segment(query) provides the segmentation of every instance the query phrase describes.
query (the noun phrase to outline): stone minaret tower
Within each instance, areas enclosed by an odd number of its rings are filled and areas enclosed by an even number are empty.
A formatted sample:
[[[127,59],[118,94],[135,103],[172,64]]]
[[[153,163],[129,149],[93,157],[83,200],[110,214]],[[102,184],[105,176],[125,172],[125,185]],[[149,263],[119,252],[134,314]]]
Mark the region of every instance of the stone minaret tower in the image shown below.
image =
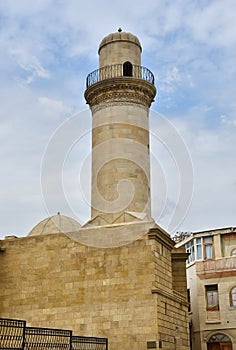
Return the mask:
[[[103,39],[99,47],[99,69],[89,74],[87,78],[87,87],[85,93],[85,98],[92,111],[92,177],[91,222],[95,221],[96,225],[113,224],[130,221],[151,221],[150,196],[150,167],[149,144],[149,108],[156,94],[153,74],[146,68],[141,66],[141,56],[142,48],[137,37],[129,33],[123,32],[119,28],[118,32],[109,35]]]

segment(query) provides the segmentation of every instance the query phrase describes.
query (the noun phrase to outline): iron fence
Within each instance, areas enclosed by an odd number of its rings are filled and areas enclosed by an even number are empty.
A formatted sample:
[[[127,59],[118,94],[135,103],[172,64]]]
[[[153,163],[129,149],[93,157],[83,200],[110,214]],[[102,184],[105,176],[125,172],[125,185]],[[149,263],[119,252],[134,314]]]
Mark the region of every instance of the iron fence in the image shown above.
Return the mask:
[[[108,350],[108,339],[104,338],[79,336],[73,336],[71,330],[31,327],[26,327],[26,321],[0,318],[0,350],[43,350],[47,349],[64,350],[66,349],[71,350]]]
[[[22,320],[20,320],[4,319],[0,318],[0,349],[12,349],[16,350],[21,349],[19,350],[24,349],[24,335],[26,326],[26,322]]]
[[[95,350],[108,350],[108,339],[106,338],[88,337],[76,336],[72,336],[72,349],[75,350],[88,350],[86,349]]]
[[[25,332],[25,337],[24,350],[31,350],[56,349],[61,350],[66,349],[71,350],[71,345],[72,331],[68,330],[54,329],[46,328],[42,328],[26,327]]]
[[[122,64],[115,64],[117,65],[113,65],[105,66],[96,70],[95,70],[88,75],[86,79],[86,88],[87,88],[96,83],[103,80],[112,78],[123,77],[132,77],[141,79],[146,81],[154,85],[154,76],[152,72],[150,70],[145,67],[136,65],[132,65],[132,70],[127,74],[124,69],[124,65]]]

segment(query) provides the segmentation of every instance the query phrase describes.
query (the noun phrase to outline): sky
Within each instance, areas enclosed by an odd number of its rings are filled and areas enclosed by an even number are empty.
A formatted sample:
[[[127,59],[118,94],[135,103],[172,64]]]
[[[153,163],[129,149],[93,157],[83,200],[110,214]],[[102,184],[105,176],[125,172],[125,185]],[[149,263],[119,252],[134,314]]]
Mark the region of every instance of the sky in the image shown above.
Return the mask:
[[[9,235],[26,236],[35,225],[46,217],[60,212],[73,217],[83,224],[90,218],[89,198],[90,180],[89,159],[91,152],[91,114],[84,98],[86,76],[98,67],[98,46],[103,38],[121,27],[123,31],[132,33],[138,37],[142,45],[142,65],[147,67],[153,72],[158,93],[150,112],[152,217],[171,234],[177,231],[193,232],[218,228],[236,226],[236,161],[235,157],[236,141],[236,2],[232,0],[177,0],[173,1],[149,0],[145,1],[113,0],[88,1],[64,0],[6,1],[0,0],[0,77],[1,81],[0,136],[0,239]],[[56,139],[59,145],[58,154],[62,154],[65,144],[60,134],[73,121],[77,121],[76,127],[77,137],[73,134],[64,159],[60,175],[63,180],[63,189],[67,203],[62,203],[56,194],[42,182],[42,171],[45,178],[45,160],[52,140]],[[172,223],[173,215],[177,219]]]

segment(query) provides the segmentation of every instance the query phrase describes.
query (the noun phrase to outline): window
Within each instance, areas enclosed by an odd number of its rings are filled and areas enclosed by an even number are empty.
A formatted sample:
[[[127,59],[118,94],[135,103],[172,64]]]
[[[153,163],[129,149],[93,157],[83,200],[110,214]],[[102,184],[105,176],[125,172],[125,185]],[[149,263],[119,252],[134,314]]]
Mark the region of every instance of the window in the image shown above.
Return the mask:
[[[191,312],[191,298],[190,289],[187,289],[187,299],[189,304],[188,308],[188,312]]]
[[[195,261],[194,243],[194,240],[191,240],[191,241],[185,244],[186,252],[191,254],[189,255],[188,259],[188,263],[190,263],[194,261]]]
[[[223,334],[215,334],[217,335],[213,335],[209,340],[209,342],[224,341],[230,341],[229,337]]]
[[[202,258],[202,239],[200,238],[196,238],[196,258],[197,260],[201,260]]]
[[[234,248],[231,252],[231,256],[236,256],[236,249]]]
[[[207,310],[212,311],[219,310],[219,306],[218,289],[218,285],[207,285],[209,286],[205,286],[206,292],[206,306]]]
[[[230,306],[236,307],[236,286],[232,288],[230,292]]]
[[[214,243],[213,236],[206,236],[204,237],[197,237],[186,243],[185,246],[186,252],[190,254],[187,261],[187,265],[195,261],[196,260],[201,260],[214,259]],[[235,257],[236,255],[236,248],[235,250]]]
[[[206,236],[208,237],[203,237],[204,256],[204,259],[213,259],[214,255],[213,248],[213,237],[211,236]]]
[[[131,76],[132,78],[132,72],[133,68],[132,64],[128,61],[124,63],[123,66],[123,76]]]

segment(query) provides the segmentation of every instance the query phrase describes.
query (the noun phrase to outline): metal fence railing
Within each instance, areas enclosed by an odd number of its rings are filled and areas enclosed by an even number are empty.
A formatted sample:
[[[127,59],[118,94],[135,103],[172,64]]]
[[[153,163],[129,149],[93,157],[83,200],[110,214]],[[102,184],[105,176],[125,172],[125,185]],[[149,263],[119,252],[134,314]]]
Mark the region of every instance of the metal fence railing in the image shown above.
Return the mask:
[[[128,72],[124,70],[124,65],[120,64],[115,64],[117,65],[113,65],[105,66],[95,70],[88,75],[86,79],[86,88],[87,88],[96,83],[100,81],[112,78],[129,77],[131,77],[141,79],[146,81],[154,85],[154,76],[152,72],[147,68],[142,66],[135,65],[131,65],[133,69],[129,72]]]
[[[29,350],[58,349],[63,350],[61,349],[66,349],[71,350],[72,331],[68,330],[42,328],[26,327],[25,332],[25,337],[24,350]]]
[[[89,337],[77,336],[72,336],[72,349],[75,350],[85,350],[89,349],[96,350],[108,350],[108,339],[106,338]]]
[[[0,350],[42,350],[49,349],[62,350],[66,349],[71,350],[108,350],[108,339],[104,338],[79,336],[73,336],[71,330],[55,329],[50,328],[28,327],[26,325],[26,321],[0,318]]]
[[[16,350],[25,348],[24,347],[24,334],[26,326],[26,321],[21,320],[17,320],[7,319],[0,318],[0,349],[16,349]]]

